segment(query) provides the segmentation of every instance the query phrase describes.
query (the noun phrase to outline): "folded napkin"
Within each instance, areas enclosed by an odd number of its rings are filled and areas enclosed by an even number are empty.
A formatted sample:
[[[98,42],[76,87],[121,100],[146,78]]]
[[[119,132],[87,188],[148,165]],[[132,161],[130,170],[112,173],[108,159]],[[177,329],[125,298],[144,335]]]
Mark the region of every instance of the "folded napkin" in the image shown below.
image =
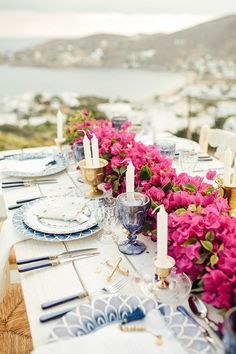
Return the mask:
[[[46,158],[35,159],[21,160],[16,160],[12,159],[0,161],[0,171],[5,172],[18,172],[35,173],[39,173],[44,171],[47,167],[46,165],[51,161],[52,161],[52,157],[48,157]]]
[[[89,219],[87,215],[85,215],[88,210],[87,210],[85,202],[83,198],[61,197],[50,197],[44,199],[35,205],[34,211],[34,215],[43,220],[47,219],[67,221],[76,221],[80,223],[86,222]]]
[[[36,348],[33,352],[33,354],[83,354],[93,353],[104,354],[121,354],[125,353],[132,354],[142,354],[146,353],[151,354],[168,354],[172,353],[187,354],[178,341],[167,328],[161,315],[158,311],[154,310],[148,314],[146,320],[136,322],[134,323],[144,325],[150,329],[163,336],[163,346],[158,346],[155,342],[155,337],[147,332],[121,332],[118,328],[118,324],[114,324],[98,330],[87,335],[49,344]]]

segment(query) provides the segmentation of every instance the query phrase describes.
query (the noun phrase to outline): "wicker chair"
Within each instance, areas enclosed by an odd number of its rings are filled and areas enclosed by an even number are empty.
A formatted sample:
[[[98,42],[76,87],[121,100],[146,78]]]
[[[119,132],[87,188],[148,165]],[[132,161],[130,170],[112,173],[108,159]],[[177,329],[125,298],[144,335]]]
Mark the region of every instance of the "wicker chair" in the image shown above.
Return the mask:
[[[5,295],[0,305],[0,354],[29,354],[32,349],[32,341],[29,326],[27,315],[20,284],[11,284],[7,290]]]

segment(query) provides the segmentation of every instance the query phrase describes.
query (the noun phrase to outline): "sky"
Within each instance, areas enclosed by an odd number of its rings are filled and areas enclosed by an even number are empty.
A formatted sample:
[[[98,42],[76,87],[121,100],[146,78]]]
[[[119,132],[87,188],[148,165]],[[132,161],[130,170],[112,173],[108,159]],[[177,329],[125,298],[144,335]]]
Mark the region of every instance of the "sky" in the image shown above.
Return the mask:
[[[230,14],[236,14],[236,0],[128,0],[0,0],[0,38],[31,37],[46,37],[50,38],[61,37],[74,37],[83,36],[95,33],[114,33],[128,35],[133,35],[139,33],[155,33],[159,32],[168,33],[183,29],[212,19]]]

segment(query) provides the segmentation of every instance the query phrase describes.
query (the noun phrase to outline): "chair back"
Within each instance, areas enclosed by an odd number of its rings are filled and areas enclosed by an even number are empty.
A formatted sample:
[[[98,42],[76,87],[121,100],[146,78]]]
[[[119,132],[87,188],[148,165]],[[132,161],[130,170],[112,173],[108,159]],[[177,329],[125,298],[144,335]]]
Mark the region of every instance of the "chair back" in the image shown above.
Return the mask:
[[[229,147],[233,153],[233,157],[236,153],[236,135],[235,133],[219,129],[213,129],[208,126],[203,126],[201,129],[200,135],[199,142],[202,152],[207,153],[209,145],[210,147],[216,148],[215,157],[221,160],[223,160],[225,150]]]

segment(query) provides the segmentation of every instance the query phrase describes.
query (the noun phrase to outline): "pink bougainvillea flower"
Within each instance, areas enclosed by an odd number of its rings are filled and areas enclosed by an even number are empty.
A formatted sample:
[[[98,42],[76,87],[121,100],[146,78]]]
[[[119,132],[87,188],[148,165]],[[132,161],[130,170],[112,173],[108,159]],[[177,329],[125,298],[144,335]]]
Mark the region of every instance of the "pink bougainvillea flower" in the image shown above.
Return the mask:
[[[214,170],[209,170],[206,175],[206,178],[209,180],[214,180],[216,177],[216,171]]]

